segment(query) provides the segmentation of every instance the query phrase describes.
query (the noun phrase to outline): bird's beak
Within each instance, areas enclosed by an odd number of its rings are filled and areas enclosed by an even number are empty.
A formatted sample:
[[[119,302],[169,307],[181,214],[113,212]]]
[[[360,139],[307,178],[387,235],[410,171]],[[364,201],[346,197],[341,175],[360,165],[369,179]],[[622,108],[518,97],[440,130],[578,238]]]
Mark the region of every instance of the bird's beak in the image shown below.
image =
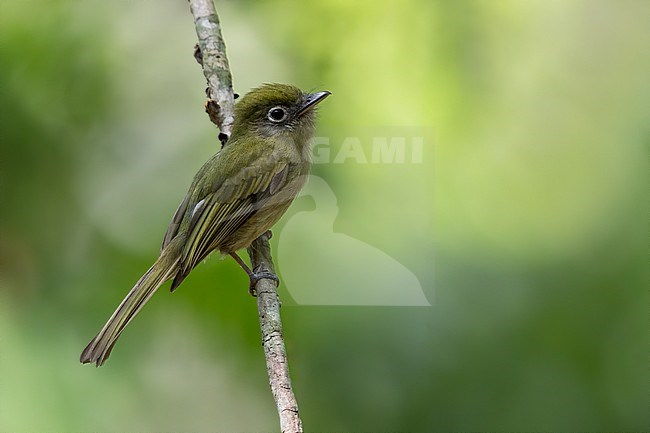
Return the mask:
[[[305,96],[304,101],[298,113],[297,112],[297,117],[301,116],[312,109],[332,93],[328,91],[323,91],[309,94]]]

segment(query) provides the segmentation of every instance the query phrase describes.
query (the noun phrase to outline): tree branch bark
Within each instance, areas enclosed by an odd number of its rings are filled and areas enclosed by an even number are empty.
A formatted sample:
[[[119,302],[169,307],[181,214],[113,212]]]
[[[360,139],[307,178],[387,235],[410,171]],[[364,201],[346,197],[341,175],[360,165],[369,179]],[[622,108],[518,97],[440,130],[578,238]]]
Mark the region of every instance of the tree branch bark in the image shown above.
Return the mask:
[[[257,293],[258,310],[263,346],[271,389],[278,411],[282,433],[299,433],[303,431],[296,398],[293,392],[289,372],[289,366],[283,336],[280,312],[280,304],[275,281],[268,279],[262,279],[257,282],[255,289]],[[247,250],[255,272],[269,271],[275,274],[269,243],[269,231],[254,241]]]
[[[189,0],[199,42],[195,56],[201,65],[208,84],[206,109],[211,119],[220,129],[219,138],[223,146],[231,135],[234,118],[234,95],[232,85],[232,79],[226,54],[226,48],[221,32],[218,16],[212,0]],[[299,414],[297,402],[291,386],[286,350],[283,338],[280,311],[280,304],[275,281],[268,279],[260,279],[256,284],[258,311],[262,340],[270,386],[277,408],[282,433],[303,433],[302,424]],[[253,270],[257,272],[266,270],[275,274],[269,243],[269,234],[264,234],[254,241],[248,250]]]
[[[221,132],[219,138],[223,146],[231,134],[234,121],[234,95],[232,85],[232,78],[226,54],[226,48],[221,33],[219,19],[212,0],[189,0],[191,12],[193,16],[198,40],[199,51],[194,55],[201,65],[208,84],[206,109],[211,119],[219,128]]]

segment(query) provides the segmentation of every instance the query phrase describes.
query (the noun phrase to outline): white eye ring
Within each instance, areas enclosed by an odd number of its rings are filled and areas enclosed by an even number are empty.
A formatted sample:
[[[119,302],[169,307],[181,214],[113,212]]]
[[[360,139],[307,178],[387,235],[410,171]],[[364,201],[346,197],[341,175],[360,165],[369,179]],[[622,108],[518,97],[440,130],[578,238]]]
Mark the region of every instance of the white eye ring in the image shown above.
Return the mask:
[[[283,107],[277,106],[270,109],[267,114],[267,118],[272,122],[277,123],[279,123],[285,120],[287,116],[287,112],[286,111]]]

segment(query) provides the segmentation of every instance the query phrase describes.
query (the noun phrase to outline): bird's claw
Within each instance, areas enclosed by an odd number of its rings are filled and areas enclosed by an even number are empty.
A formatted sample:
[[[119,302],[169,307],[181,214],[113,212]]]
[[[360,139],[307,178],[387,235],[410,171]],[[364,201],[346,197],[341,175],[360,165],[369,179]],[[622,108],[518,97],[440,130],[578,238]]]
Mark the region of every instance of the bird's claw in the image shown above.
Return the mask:
[[[250,279],[249,292],[253,297],[257,297],[257,292],[255,287],[258,281],[262,279],[269,279],[275,281],[277,288],[280,282],[278,277],[273,273],[264,269],[263,271],[254,272],[249,275]]]

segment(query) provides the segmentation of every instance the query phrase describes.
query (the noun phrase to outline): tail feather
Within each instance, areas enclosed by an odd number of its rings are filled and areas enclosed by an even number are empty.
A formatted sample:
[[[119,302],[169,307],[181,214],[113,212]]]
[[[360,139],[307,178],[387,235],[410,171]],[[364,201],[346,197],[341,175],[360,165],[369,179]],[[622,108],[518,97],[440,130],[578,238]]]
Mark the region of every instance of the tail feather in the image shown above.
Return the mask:
[[[168,247],[159,258],[139,280],[120,304],[101,330],[90,342],[83,351],[80,357],[81,363],[95,363],[98,367],[104,364],[110,354],[115,343],[124,329],[163,283],[175,276],[178,269],[178,260],[172,257]]]

